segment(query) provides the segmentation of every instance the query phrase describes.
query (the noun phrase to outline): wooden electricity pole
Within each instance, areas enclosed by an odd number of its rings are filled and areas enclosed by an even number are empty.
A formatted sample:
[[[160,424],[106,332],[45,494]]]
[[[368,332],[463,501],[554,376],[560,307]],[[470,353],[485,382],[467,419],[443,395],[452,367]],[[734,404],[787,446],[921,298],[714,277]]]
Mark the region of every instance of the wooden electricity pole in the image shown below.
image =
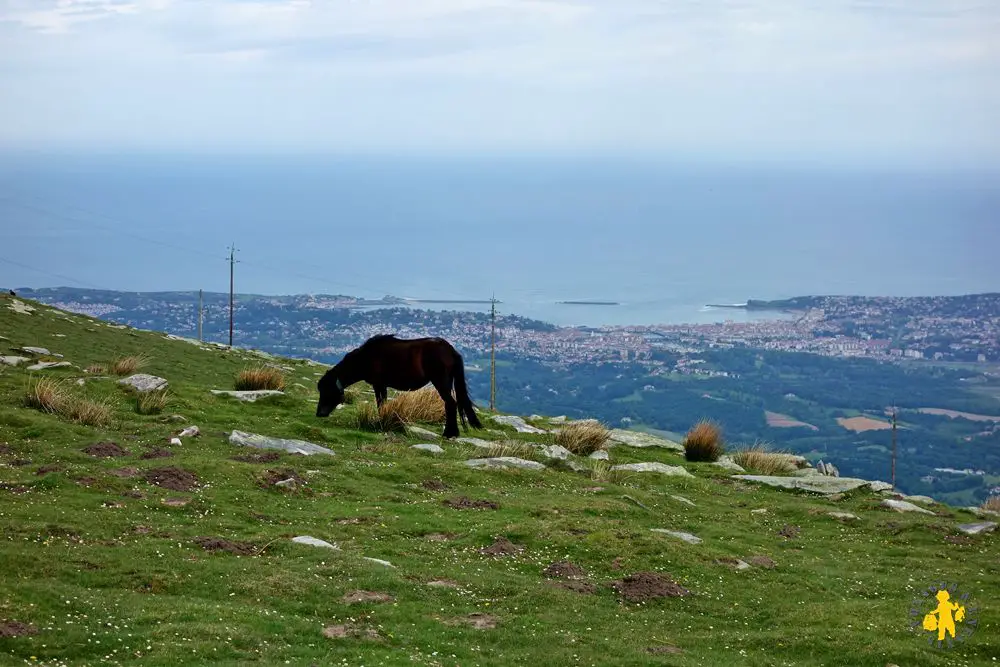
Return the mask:
[[[199,342],[203,342],[203,290],[199,289],[198,319],[198,338]]]
[[[232,244],[230,250],[229,263],[230,261],[230,291],[229,312],[230,316],[229,320],[229,347],[231,348],[233,344],[234,301],[234,266],[236,262],[235,258],[235,244]]]
[[[490,374],[490,410],[495,412],[496,381],[495,368],[495,340],[496,300],[494,295],[491,299],[491,351]]]
[[[891,483],[894,491],[896,487],[896,469],[897,447],[897,433],[896,410],[895,406],[893,406],[892,421],[892,452],[891,475]]]

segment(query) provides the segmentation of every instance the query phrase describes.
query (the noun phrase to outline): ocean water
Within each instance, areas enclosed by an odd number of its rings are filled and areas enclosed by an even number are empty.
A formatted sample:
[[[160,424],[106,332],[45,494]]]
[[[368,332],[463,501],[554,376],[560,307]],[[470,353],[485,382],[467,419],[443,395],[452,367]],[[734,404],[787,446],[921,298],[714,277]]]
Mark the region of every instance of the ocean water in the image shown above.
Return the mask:
[[[761,315],[704,306],[808,294],[939,295],[1000,290],[1000,182],[996,174],[761,166],[731,166],[626,160],[512,159],[271,158],[180,156],[44,156],[0,155],[0,287],[83,286],[137,291],[229,288],[228,245],[236,242],[236,291],[264,294],[322,293],[380,297],[386,294],[423,299],[500,299],[499,310],[562,324],[644,324],[738,320]],[[560,305],[565,300],[617,301],[617,306]],[[484,310],[489,306],[428,304],[432,308]]]

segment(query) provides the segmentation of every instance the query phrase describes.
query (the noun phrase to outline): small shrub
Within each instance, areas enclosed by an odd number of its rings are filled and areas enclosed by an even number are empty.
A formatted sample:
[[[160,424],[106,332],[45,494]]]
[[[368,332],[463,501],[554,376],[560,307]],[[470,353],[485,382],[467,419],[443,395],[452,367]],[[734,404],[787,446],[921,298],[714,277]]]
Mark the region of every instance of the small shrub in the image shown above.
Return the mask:
[[[111,374],[119,376],[131,375],[149,364],[149,358],[145,355],[131,355],[119,358],[115,360],[108,365],[107,369]]]
[[[163,411],[169,401],[168,391],[164,389],[153,391],[138,393],[135,400],[135,409],[137,413],[145,415],[158,414]]]
[[[751,446],[734,452],[732,456],[733,461],[749,471],[764,475],[778,475],[794,472],[797,468],[788,453],[768,451],[762,443],[756,443]]]
[[[235,377],[234,387],[237,391],[280,390],[285,389],[285,379],[280,369],[269,366],[247,367]]]
[[[381,411],[373,402],[366,402],[358,405],[356,413],[356,421],[358,429],[376,432],[394,433],[406,433],[406,423],[399,417],[398,413],[386,408],[387,404],[383,404]]]
[[[396,413],[401,420],[408,423],[418,422],[431,423],[443,423],[445,419],[445,404],[434,387],[425,387],[416,391],[401,392],[383,404],[383,410],[390,410]]]
[[[689,461],[704,461],[715,462],[726,451],[719,427],[711,421],[702,420],[689,430],[684,440],[685,458]]]
[[[64,383],[50,378],[42,378],[29,387],[25,400],[26,406],[45,412],[57,414],[63,411],[71,398]]]
[[[1000,495],[991,495],[982,503],[981,508],[983,510],[993,512],[1000,513]]]
[[[610,437],[610,432],[602,423],[592,420],[568,423],[555,435],[555,442],[575,454],[582,455],[589,455],[594,452],[605,448]]]

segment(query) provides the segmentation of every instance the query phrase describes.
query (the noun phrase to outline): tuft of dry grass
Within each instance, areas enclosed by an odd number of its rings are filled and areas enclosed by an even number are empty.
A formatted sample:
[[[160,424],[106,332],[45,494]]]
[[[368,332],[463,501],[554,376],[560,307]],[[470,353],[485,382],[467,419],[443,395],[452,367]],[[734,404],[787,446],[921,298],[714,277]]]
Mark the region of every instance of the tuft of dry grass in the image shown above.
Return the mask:
[[[726,451],[719,426],[713,422],[704,419],[690,429],[686,436],[683,444],[685,449],[685,458],[690,461],[702,461],[715,462]]]
[[[383,410],[391,410],[403,421],[407,423],[419,422],[428,423],[443,423],[445,419],[445,404],[434,387],[425,387],[415,391],[401,392],[383,404]]]
[[[64,383],[50,378],[42,378],[29,387],[25,400],[26,406],[45,412],[58,415],[63,418],[85,425],[98,427],[107,425],[111,422],[113,415],[113,410],[110,404],[86,399],[73,396]]]
[[[601,423],[594,420],[586,420],[588,421],[572,422],[566,425],[555,434],[555,442],[575,454],[582,455],[589,455],[594,452],[605,448],[610,437],[610,431]]]
[[[286,382],[282,370],[269,366],[258,366],[244,368],[235,378],[234,387],[236,391],[277,390],[284,390]]]
[[[777,475],[790,473],[796,471],[797,467],[787,452],[781,452],[769,451],[763,443],[754,443],[754,445],[738,450],[732,454],[733,461],[747,470],[761,475]]]
[[[143,355],[131,355],[117,358],[107,366],[107,371],[114,375],[119,376],[130,375],[147,366],[150,360],[149,356]]]
[[[538,446],[531,443],[514,440],[505,440],[492,443],[485,455],[487,457],[511,457],[529,460],[541,459]]]
[[[984,501],[980,507],[982,510],[991,512],[1000,513],[1000,495],[991,495]]]
[[[356,421],[358,429],[376,432],[391,433],[406,433],[406,424],[395,411],[387,408],[388,402],[379,409],[374,402],[365,402],[359,404],[356,411]]]
[[[86,373],[90,374],[103,375],[108,373],[108,369],[106,365],[100,364],[92,364],[85,369]]]
[[[633,473],[626,470],[615,470],[609,461],[603,460],[593,460],[591,463],[591,479],[596,482],[604,482],[618,484],[623,484],[631,478]]]
[[[160,390],[138,393],[135,399],[135,409],[137,413],[147,415],[158,414],[163,411],[166,406],[169,402],[170,396],[165,388]]]

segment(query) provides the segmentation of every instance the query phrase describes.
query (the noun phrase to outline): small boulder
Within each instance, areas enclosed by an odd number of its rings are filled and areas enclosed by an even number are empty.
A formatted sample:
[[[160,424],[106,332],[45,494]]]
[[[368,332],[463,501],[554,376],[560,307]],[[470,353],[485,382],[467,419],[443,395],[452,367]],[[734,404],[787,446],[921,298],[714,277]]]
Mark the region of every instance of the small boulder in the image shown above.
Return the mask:
[[[637,431],[616,428],[611,430],[610,434],[610,438],[611,443],[637,448],[657,447],[664,448],[683,453],[684,449],[681,444],[649,434]]]
[[[524,419],[518,416],[502,415],[492,416],[493,421],[499,424],[511,426],[518,432],[523,433],[533,433],[535,434],[546,433],[545,430],[527,424]]]
[[[258,390],[246,391],[224,390],[216,390],[214,389],[210,392],[215,395],[224,396],[229,396],[245,402],[254,402],[259,399],[267,396],[284,395],[284,391],[274,390]]]
[[[70,362],[61,361],[63,362],[40,362],[27,367],[27,370],[32,371],[36,371],[55,368],[68,367],[72,365]]]
[[[595,460],[609,460],[609,453],[605,450],[598,450],[591,453],[588,458]]]
[[[459,437],[454,439],[457,442],[474,446],[483,449],[491,449],[495,443],[478,438],[472,437]]]
[[[490,458],[485,458],[473,459],[465,461],[465,465],[471,468],[483,469],[488,468],[496,469],[517,468],[531,470],[544,470],[545,466],[541,463],[524,459],[513,457],[494,457]]]
[[[922,495],[912,495],[910,496],[904,496],[902,499],[908,502],[915,503],[919,503],[929,505],[933,505],[937,502],[932,498],[928,496]]]
[[[327,548],[340,551],[338,546],[329,542],[310,536],[298,536],[291,539],[296,543],[310,546]]]
[[[681,466],[672,466],[657,462],[642,462],[640,463],[624,464],[613,466],[611,470],[620,470],[636,472],[653,472],[671,476],[694,477],[691,473]]]
[[[30,361],[30,358],[21,356],[0,356],[0,365],[3,365],[15,367],[24,362]]]
[[[369,557],[363,557],[363,561],[364,560],[378,564],[387,567],[392,568],[396,568],[393,564],[385,560]]]
[[[52,354],[47,348],[31,346],[25,346],[18,349],[19,351],[36,356],[51,356]]]
[[[120,384],[129,386],[141,393],[149,392],[164,389],[168,386],[168,381],[163,378],[148,374],[135,374],[119,381]]]
[[[438,445],[434,444],[417,444],[411,446],[411,449],[427,452],[433,454],[440,454],[444,453],[444,449]]]
[[[829,517],[830,516],[836,519],[841,520],[848,521],[853,520],[857,520],[860,518],[852,513],[846,512],[834,512],[832,511],[827,513]]]
[[[729,456],[723,456],[713,463],[714,465],[736,473],[745,473],[746,471],[743,467],[739,465]]]
[[[703,542],[703,540],[692,534],[686,532],[655,528],[651,528],[650,531],[659,533],[666,534],[681,540],[689,544],[697,545]]]
[[[270,437],[262,435],[233,430],[230,435],[229,442],[234,445],[252,447],[260,449],[273,449],[285,451],[291,453],[307,455],[320,454],[334,455],[335,452],[327,448],[305,441]]]
[[[893,485],[889,483],[882,481],[871,481],[867,483],[871,490],[875,492],[890,491],[893,489]]]
[[[439,433],[435,433],[427,429],[417,426],[407,426],[407,432],[412,435],[422,438],[433,439],[438,439],[441,437]],[[465,440],[462,438],[456,438],[457,441]]]
[[[539,451],[542,456],[548,459],[565,460],[569,458],[571,454],[569,450],[559,445],[549,445],[540,448]]]
[[[881,500],[881,506],[900,512],[914,512],[933,515],[933,512],[908,502],[902,500],[888,499]]]
[[[670,497],[675,500],[682,503],[686,504],[690,506],[695,506],[694,502],[684,497],[677,495],[671,495]]]
[[[971,535],[975,535],[994,531],[997,527],[998,523],[987,521],[968,524],[962,524],[957,526],[957,529],[964,533]]]

